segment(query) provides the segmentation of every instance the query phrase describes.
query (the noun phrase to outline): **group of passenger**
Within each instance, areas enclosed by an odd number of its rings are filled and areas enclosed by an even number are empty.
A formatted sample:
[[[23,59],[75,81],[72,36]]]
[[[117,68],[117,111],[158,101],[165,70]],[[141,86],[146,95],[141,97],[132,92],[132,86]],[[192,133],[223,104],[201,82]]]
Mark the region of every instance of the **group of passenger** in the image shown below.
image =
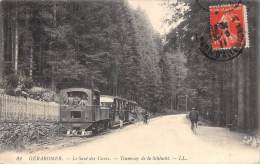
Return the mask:
[[[65,104],[72,105],[87,106],[89,105],[88,100],[88,96],[85,96],[85,95],[81,97],[79,96],[73,96],[69,94],[68,95],[68,96],[65,102]]]

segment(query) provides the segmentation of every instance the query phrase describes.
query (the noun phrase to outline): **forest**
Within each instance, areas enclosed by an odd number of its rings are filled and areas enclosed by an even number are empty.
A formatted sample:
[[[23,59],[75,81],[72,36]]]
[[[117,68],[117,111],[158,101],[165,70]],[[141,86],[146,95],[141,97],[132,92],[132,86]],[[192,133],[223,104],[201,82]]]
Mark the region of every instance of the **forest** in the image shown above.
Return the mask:
[[[97,1],[14,1],[2,0],[4,28],[4,57],[5,67],[4,72],[6,80],[0,85],[4,88],[16,88],[20,83],[24,83],[24,89],[34,86],[49,88],[53,91],[58,91],[62,88],[75,86],[97,88],[103,94],[119,96],[136,101],[139,105],[152,112],[160,112],[176,110],[185,110],[185,107],[178,107],[183,101],[182,95],[186,98],[186,110],[195,107],[199,109],[203,118],[212,121],[215,125],[222,126],[230,125],[244,129],[254,129],[257,125],[257,77],[256,34],[256,1],[243,2],[249,8],[248,13],[250,48],[245,49],[241,55],[234,59],[226,62],[217,62],[202,55],[199,46],[199,39],[209,32],[209,12],[202,7],[210,4],[207,0],[203,4],[199,4],[195,1],[163,1],[161,5],[170,11],[170,16],[164,19],[164,23],[170,26],[174,23],[178,25],[163,36],[154,30],[145,12],[138,8],[134,9],[130,7],[127,0]]]
[[[247,7],[248,30],[249,32],[250,47],[243,49],[242,53],[234,59],[222,62],[210,59],[204,56],[200,49],[200,40],[206,36],[205,34],[210,34],[210,28],[209,23],[210,17],[208,7],[221,4],[224,5],[232,4],[232,1],[218,2],[220,1],[194,1],[188,2],[184,0],[167,4],[165,5],[173,11],[187,8],[177,14],[173,14],[171,18],[166,21],[169,23],[176,22],[181,19],[183,20],[178,26],[169,32],[166,37],[167,42],[164,46],[165,51],[178,51],[182,52],[186,59],[187,74],[183,82],[185,90],[185,94],[188,94],[190,99],[190,106],[194,106],[199,109],[203,117],[214,122],[215,125],[220,126],[231,126],[233,128],[252,130],[258,127],[259,112],[257,106],[257,60],[257,21],[255,15],[257,15],[257,1],[249,1],[241,3]]]
[[[114,1],[84,1],[80,2],[66,1],[3,1],[2,4],[4,12],[5,64],[5,74],[8,79],[25,79],[19,81],[26,81],[27,86],[34,85],[51,89],[57,91],[62,88],[76,86],[97,88],[104,94],[119,96],[134,100],[151,111],[156,112],[162,104],[163,92],[162,74],[162,56],[163,50],[160,35],[154,31],[144,12],[139,9],[131,9],[127,1],[116,0]],[[19,82],[13,84],[7,82],[7,88],[16,88]]]

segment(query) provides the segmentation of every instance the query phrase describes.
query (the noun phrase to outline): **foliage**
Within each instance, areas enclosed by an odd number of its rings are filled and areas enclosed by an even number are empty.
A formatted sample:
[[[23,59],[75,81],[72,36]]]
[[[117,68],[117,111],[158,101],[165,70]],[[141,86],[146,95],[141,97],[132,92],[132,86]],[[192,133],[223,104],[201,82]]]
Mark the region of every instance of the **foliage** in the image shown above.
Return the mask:
[[[14,88],[18,87],[19,83],[19,76],[15,74],[11,74],[7,76],[6,79],[6,84],[7,88],[9,88],[16,89]]]
[[[209,14],[207,10],[200,7],[203,6],[206,8],[210,5],[216,5],[219,3],[227,4],[232,1],[199,1],[200,5],[195,1],[187,1],[183,0],[171,4],[167,7],[176,9],[176,4],[181,5],[185,4],[188,8],[179,15],[175,15],[168,20],[169,23],[175,22],[179,22],[179,24],[167,34],[164,49],[177,51],[179,49],[187,59],[186,67],[188,68],[187,75],[183,83],[188,87],[184,93],[190,96],[190,105],[195,106],[201,111],[202,115],[219,125],[229,123],[236,124],[236,118],[240,113],[240,126],[244,126],[243,122],[247,122],[247,126],[252,127],[255,122],[253,119],[255,119],[253,109],[254,100],[251,100],[254,94],[253,89],[255,86],[251,88],[249,84],[255,84],[254,74],[250,71],[255,69],[253,65],[255,57],[255,53],[250,53],[254,51],[245,51],[237,58],[227,62],[217,62],[209,59],[202,55],[199,49],[199,39],[205,35],[210,33],[209,18]],[[251,26],[249,26],[249,33],[255,33],[255,18],[253,18],[256,13],[251,9],[248,15],[251,22]],[[251,1],[242,3],[249,8],[253,8],[257,2]],[[248,90],[252,90],[250,92],[251,98],[248,98]],[[246,112],[248,108],[252,112]],[[246,65],[250,65],[250,67],[246,67]],[[249,107],[245,109],[246,105]],[[248,101],[249,103],[244,103]]]
[[[21,80],[22,90],[26,90],[31,89],[34,85],[34,83],[32,79],[30,78],[25,77]]]
[[[11,74],[7,76],[6,75],[4,82],[3,87],[4,85],[5,91],[6,93],[10,95],[15,96],[21,94],[22,91],[26,92],[34,86],[34,83],[32,79],[30,78],[24,77],[26,76],[22,76],[15,74]]]
[[[201,8],[196,2],[181,1],[180,3],[184,4],[189,8],[181,13],[183,14],[176,17],[171,18],[173,22],[178,22],[178,20],[182,20],[175,29],[173,29],[167,34],[166,39],[165,49],[169,51],[181,52],[183,56],[187,59],[185,66],[187,67],[187,75],[183,81],[186,88],[183,94],[186,94],[190,96],[190,106],[195,106],[203,112],[213,112],[220,109],[220,100],[219,96],[221,95],[222,80],[223,71],[222,71],[224,67],[223,63],[216,63],[213,61],[211,61],[204,57],[199,50],[198,38],[199,38],[208,32],[209,28],[208,24],[209,16],[207,16],[206,11]],[[194,94],[190,94],[189,90],[196,90],[195,96]],[[176,4],[168,7],[173,8]]]
[[[14,96],[16,95],[15,90],[18,86],[19,84],[19,77],[15,74],[11,74],[7,76],[5,80],[5,92],[10,95]]]
[[[7,15],[14,16],[18,11],[19,45],[19,72],[27,77],[32,70],[32,78],[35,83],[46,86],[59,89],[65,87],[77,86],[84,87],[97,87],[104,94],[120,96],[137,101],[141,105],[145,108],[155,112],[159,110],[162,94],[161,70],[159,66],[159,62],[161,57],[162,47],[159,36],[153,30],[148,20],[143,11],[131,9],[126,1],[53,1],[49,2],[41,1],[34,2],[30,1],[21,1],[18,6],[13,2],[5,1]],[[32,56],[33,64],[29,62]],[[18,28],[12,24],[13,29]],[[12,29],[9,33],[13,33]]]

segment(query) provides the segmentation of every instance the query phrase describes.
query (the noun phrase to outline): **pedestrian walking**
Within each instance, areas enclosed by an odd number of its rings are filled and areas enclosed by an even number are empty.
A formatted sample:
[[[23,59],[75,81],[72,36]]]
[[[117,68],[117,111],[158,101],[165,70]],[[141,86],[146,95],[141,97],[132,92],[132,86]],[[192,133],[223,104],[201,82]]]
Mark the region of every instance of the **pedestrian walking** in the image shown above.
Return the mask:
[[[144,124],[148,124],[149,113],[146,111],[143,113],[143,116]]]
[[[195,133],[196,133],[197,123],[199,118],[199,114],[197,110],[195,110],[197,109],[193,107],[189,114],[189,116],[191,123],[191,130]]]

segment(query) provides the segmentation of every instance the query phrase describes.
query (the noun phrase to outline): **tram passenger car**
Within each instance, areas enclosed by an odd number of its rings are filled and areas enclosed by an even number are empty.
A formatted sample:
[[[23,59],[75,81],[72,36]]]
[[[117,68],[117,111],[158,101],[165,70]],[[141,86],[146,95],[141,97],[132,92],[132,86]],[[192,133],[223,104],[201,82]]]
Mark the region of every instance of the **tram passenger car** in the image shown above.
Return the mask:
[[[138,114],[137,107],[138,109],[138,104],[134,101],[129,100],[127,104],[128,112],[129,110],[128,116],[129,114],[128,118],[129,116],[129,121],[132,122],[136,121],[138,118]]]
[[[133,114],[134,113],[137,106],[137,103],[133,101],[130,101],[128,100],[117,96],[101,95],[100,99],[100,103],[101,109],[108,110],[109,110],[109,126],[111,127],[118,126],[121,119],[124,123],[125,124],[130,122],[130,121],[132,122],[134,117]]]
[[[96,133],[101,129],[106,129],[108,126],[110,117],[109,116],[109,110],[100,108],[100,95],[99,91],[91,89],[79,88],[71,88],[67,89],[64,89],[60,91],[61,102],[60,103],[60,123],[67,129],[85,130],[88,131],[90,130]]]

